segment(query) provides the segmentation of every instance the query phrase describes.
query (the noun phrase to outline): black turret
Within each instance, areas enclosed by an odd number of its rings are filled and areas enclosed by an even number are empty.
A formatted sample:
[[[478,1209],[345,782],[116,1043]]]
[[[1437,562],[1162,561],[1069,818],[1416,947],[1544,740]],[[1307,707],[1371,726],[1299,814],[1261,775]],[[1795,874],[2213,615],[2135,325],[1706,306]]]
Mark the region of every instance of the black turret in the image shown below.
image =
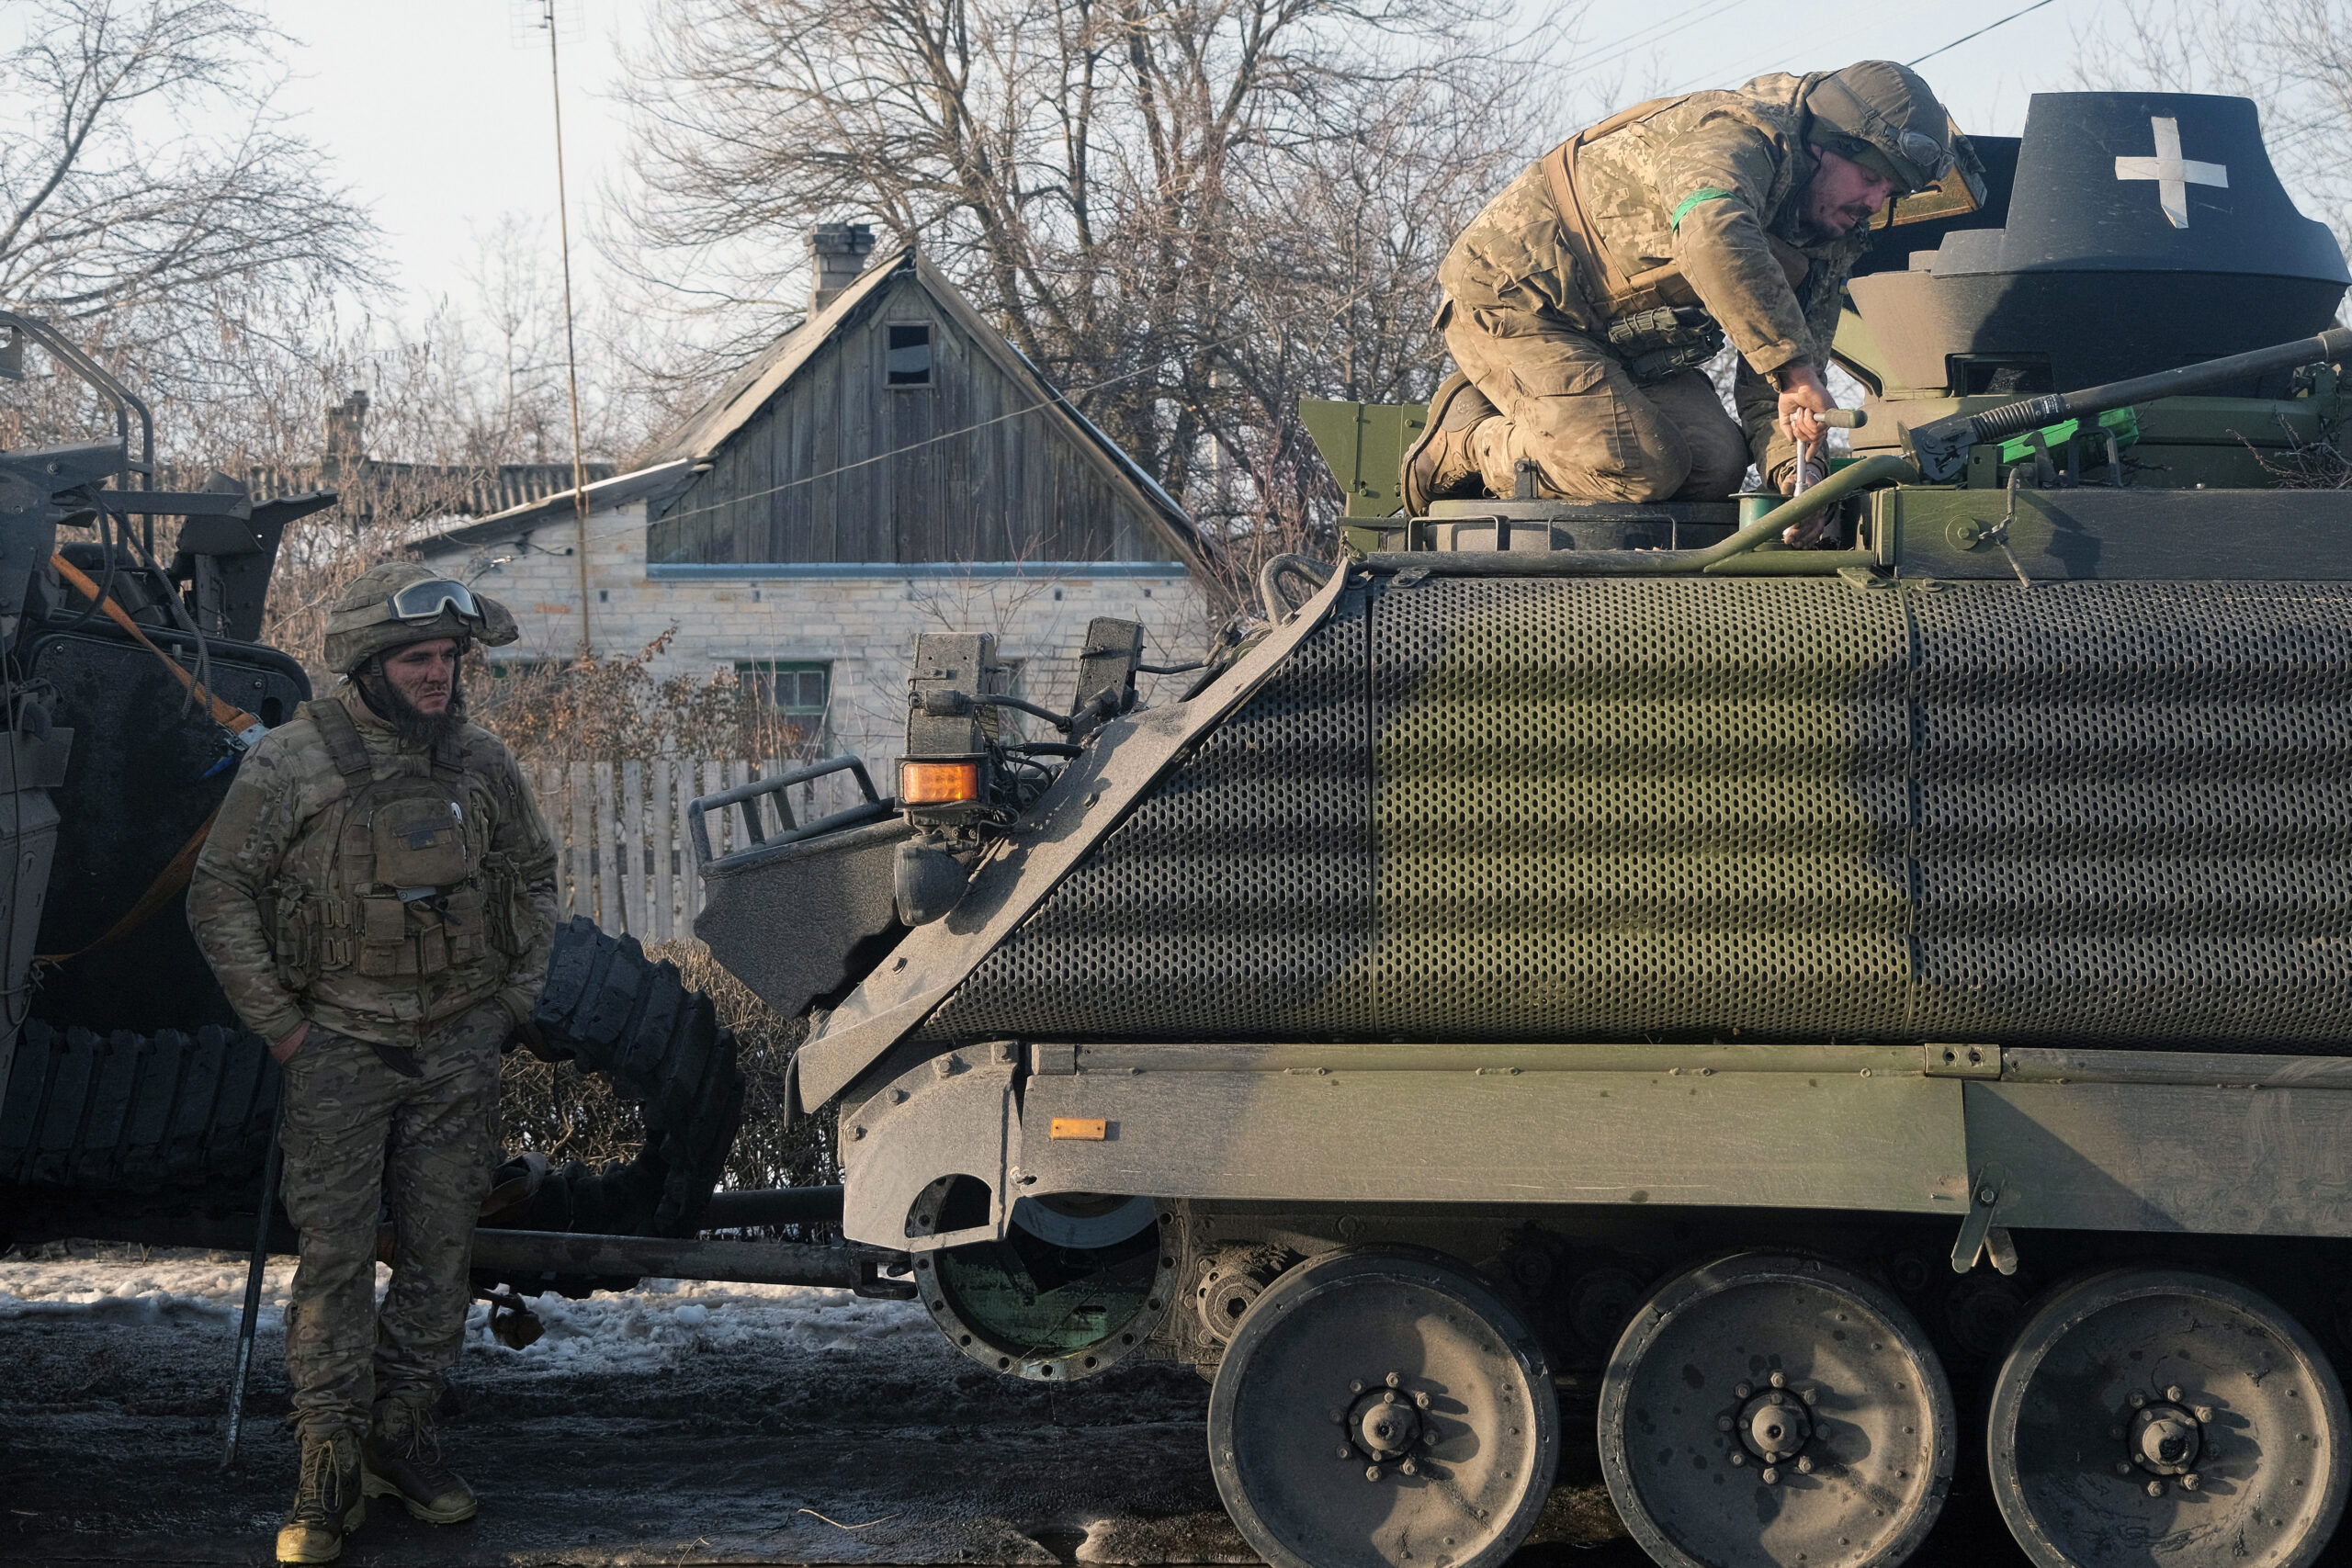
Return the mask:
[[[2343,253],[2327,227],[2301,215],[2274,173],[2250,99],[2199,95],[2086,93],[2035,95],[2022,140],[1979,138],[1991,191],[1983,209],[1963,218],[1885,229],[1850,285],[1868,334],[1840,333],[1840,352],[1868,364],[1887,390],[1952,396],[2048,392],[2133,378],[2315,334],[2331,324],[2348,281]],[[2279,396],[2287,388],[2283,371],[2262,383],[2216,389],[2241,396]]]

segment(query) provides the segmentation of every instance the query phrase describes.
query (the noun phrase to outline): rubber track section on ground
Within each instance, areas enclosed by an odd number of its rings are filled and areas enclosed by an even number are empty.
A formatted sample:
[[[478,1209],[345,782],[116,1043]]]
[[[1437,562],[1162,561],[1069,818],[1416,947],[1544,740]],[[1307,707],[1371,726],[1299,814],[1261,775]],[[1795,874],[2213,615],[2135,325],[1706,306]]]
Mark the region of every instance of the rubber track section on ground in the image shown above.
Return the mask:
[[[219,1026],[145,1034],[56,1027],[37,1020],[25,1023],[0,1101],[0,1185],[87,1190],[141,1190],[248,1180],[261,1170],[277,1112],[279,1075],[268,1069],[267,1044],[251,1031]]]
[[[576,917],[557,931],[546,982],[531,1020],[557,1054],[569,1053],[582,1066],[608,1075],[618,1093],[641,1106],[647,1131],[646,1149],[628,1166],[596,1173],[576,1165],[563,1171],[562,1192],[544,1191],[534,1203],[533,1224],[559,1229],[648,1230],[656,1235],[690,1235],[697,1227],[729,1153],[742,1111],[744,1090],[733,1032],[719,1026],[709,997],[686,988],[674,964],[649,961],[636,937],[605,934],[586,918]]]

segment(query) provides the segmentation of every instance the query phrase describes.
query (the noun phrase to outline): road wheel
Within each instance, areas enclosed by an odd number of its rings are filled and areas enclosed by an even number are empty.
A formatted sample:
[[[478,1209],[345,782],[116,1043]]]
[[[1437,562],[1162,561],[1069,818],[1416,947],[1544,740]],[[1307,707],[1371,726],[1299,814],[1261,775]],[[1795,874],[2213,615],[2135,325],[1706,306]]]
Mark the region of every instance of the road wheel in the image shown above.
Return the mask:
[[[1515,1313],[1464,1267],[1431,1254],[1363,1251],[1329,1254],[1288,1270],[1260,1294],[1237,1328],[1214,1381],[1207,1427],[1212,1467],[1225,1506],[1250,1545],[1277,1568],[1487,1568],[1508,1558],[1533,1526],[1550,1485],[1557,1457],[1557,1409],[1549,1367],[1532,1333]]]
[[[2179,1568],[2243,1563],[2248,1568],[2301,1568],[2327,1544],[2344,1507],[2347,1484],[2346,1395],[2334,1371],[2304,1328],[2278,1306],[2249,1289],[2217,1277],[2153,1268],[2101,1272],[2059,1288],[2028,1320],[1999,1371],[1989,1412],[1988,1455],[1995,1497],[2017,1541],[2041,1568],[2118,1568],[2158,1558]]]
[[[1944,1372],[1917,1324],[1893,1296],[1867,1280],[1821,1260],[1786,1255],[1742,1254],[1695,1269],[1666,1283],[1637,1310],[1616,1347],[1601,1384],[1600,1451],[1609,1490],[1626,1528],[1655,1562],[1676,1568],[1893,1568],[1918,1547],[1942,1507],[1957,1456],[1953,1408]]]

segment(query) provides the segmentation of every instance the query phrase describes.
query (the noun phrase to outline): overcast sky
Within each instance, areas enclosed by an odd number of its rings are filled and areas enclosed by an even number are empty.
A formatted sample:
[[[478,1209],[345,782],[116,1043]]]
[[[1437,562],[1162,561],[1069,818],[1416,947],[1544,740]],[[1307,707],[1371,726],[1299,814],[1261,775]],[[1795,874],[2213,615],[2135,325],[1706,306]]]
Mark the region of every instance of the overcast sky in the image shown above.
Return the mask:
[[[266,0],[279,24],[301,40],[285,101],[380,220],[413,317],[434,293],[466,294],[462,272],[476,233],[510,213],[543,219],[552,268],[556,202],[547,40],[535,0]],[[2022,7],[2030,0],[1881,0],[1871,5],[1792,6],[1785,0],[1592,0],[1567,68],[1606,73],[1626,66],[1636,87],[1653,80],[1667,89],[1733,85],[1766,71],[1825,69],[1871,56],[1910,62]],[[576,257],[601,190],[620,178],[628,129],[614,93],[656,0],[561,0],[565,126]],[[1967,130],[2015,135],[2031,92],[2065,87],[2075,34],[2129,0],[2051,0],[2040,9],[1921,66]]]

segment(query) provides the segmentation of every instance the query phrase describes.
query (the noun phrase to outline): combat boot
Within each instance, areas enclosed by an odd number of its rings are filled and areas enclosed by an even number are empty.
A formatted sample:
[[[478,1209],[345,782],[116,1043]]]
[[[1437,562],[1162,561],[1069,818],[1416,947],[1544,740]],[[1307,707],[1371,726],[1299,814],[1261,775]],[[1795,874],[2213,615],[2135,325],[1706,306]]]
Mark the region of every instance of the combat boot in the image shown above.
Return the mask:
[[[316,1564],[334,1562],[342,1552],[344,1539],[364,1522],[366,1506],[362,1484],[362,1464],[358,1444],[348,1432],[339,1431],[324,1436],[302,1435],[301,1469],[296,1496],[277,1537],[277,1561],[283,1564]]]
[[[1431,501],[1483,494],[1481,469],[1468,441],[1469,433],[1487,419],[1498,416],[1497,409],[1459,370],[1442,380],[1430,403],[1424,432],[1407,452],[1402,467],[1402,491],[1408,516],[1424,516]]]
[[[479,1502],[466,1483],[444,1462],[428,1406],[401,1400],[377,1405],[371,1432],[362,1449],[365,1492],[369,1496],[396,1497],[414,1518],[439,1525],[454,1524],[473,1517]]]

